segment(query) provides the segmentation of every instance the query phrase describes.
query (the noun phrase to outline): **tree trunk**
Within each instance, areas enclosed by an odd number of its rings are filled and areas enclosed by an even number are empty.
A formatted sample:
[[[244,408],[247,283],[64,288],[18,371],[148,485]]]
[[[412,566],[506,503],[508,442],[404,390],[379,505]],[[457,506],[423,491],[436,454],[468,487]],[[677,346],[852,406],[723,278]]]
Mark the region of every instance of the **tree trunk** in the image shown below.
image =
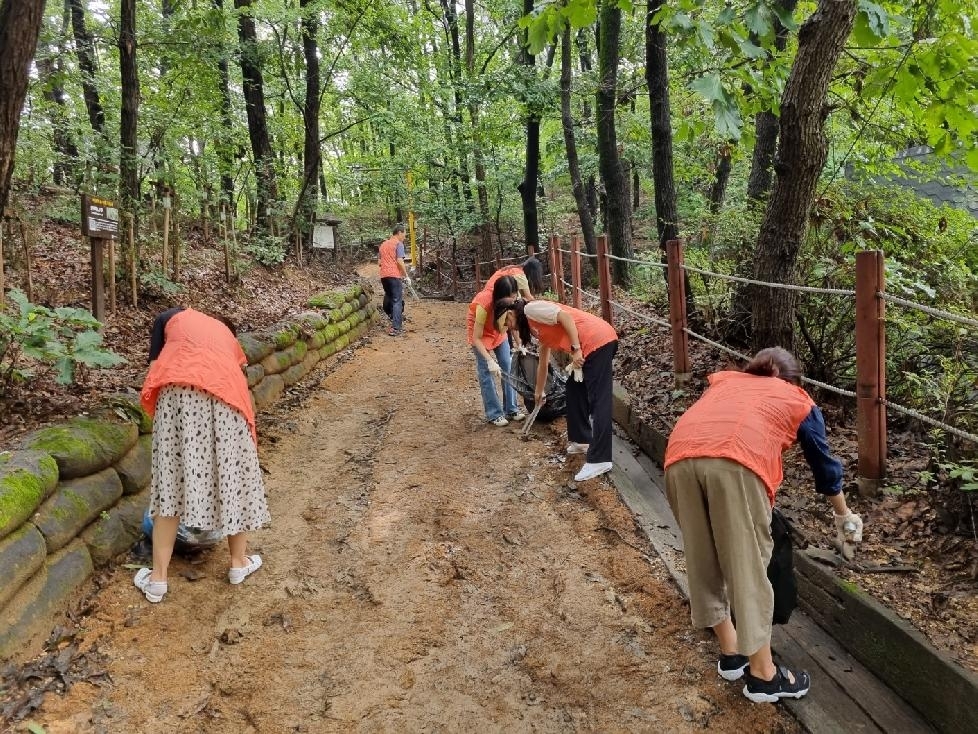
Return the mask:
[[[755,143],[748,182],[747,195],[750,200],[760,201],[767,197],[770,190],[772,179],[771,167],[776,149],[779,124],[777,118],[771,110],[762,110],[755,115]],[[780,52],[785,49],[789,32],[775,17],[775,47]],[[797,4],[797,0],[780,0],[780,6],[787,13],[793,12]]]
[[[649,9],[646,21],[646,79],[650,100],[650,120],[652,143],[652,170],[657,232],[660,247],[664,253],[667,241],[678,238],[678,213],[675,189],[670,101],[668,79],[668,65],[666,49],[666,37],[660,25],[652,23],[652,19],[662,6],[660,4]]]
[[[493,258],[493,250],[491,236],[490,213],[486,180],[486,170],[482,146],[483,142],[480,126],[479,106],[470,94],[470,100],[468,105],[471,127],[477,197],[479,212],[481,241],[480,260],[486,261]],[[470,84],[476,83],[475,54],[475,19],[474,0],[465,0],[465,69]]]
[[[450,78],[452,82],[453,100],[450,121],[455,127],[456,132],[454,137],[457,142],[458,175],[460,188],[467,212],[472,212],[471,177],[468,166],[468,156],[464,143],[466,137],[463,128],[461,90],[461,46],[459,37],[457,12],[454,0],[441,0],[450,48]]]
[[[536,201],[537,185],[539,177],[539,157],[540,115],[530,109],[526,121],[526,146],[524,179],[517,187],[521,197],[524,222],[524,236],[527,255],[533,255],[539,251],[539,232],[538,213]],[[535,68],[535,58],[529,51],[528,34],[524,34],[520,62],[529,69]],[[523,15],[528,15],[534,11],[534,0],[523,0]]]
[[[731,162],[732,144],[726,144],[721,147],[718,153],[715,177],[709,196],[709,204],[711,213],[715,215],[719,212],[723,205],[731,171]]]
[[[70,18],[70,10],[66,5],[62,30],[52,53],[36,59],[38,74],[43,84],[45,99],[52,104],[52,133],[55,152],[57,156],[53,168],[53,182],[58,186],[64,186],[75,181],[75,173],[77,169],[79,153],[68,125],[67,116],[67,96],[64,89],[64,71],[65,39]]]
[[[31,63],[36,47],[40,29],[43,20],[44,0],[3,0],[0,4],[0,222],[7,203],[13,169],[21,113],[26,94]]]
[[[138,141],[137,134],[139,93],[139,85],[136,61],[136,0],[122,0],[120,7],[120,24],[118,42],[120,55],[121,94],[120,139],[120,190],[121,208],[135,215],[140,202],[139,191],[137,148]]]
[[[573,125],[572,104],[572,67],[570,26],[563,30],[561,42],[561,74],[560,78],[561,96],[561,119],[569,172],[586,252],[593,255],[597,253],[593,220],[588,205],[584,183],[582,179]]]
[[[632,258],[630,224],[630,206],[621,163],[616,131],[617,81],[621,24],[621,11],[615,0],[602,0],[600,8],[599,83],[596,98],[599,166],[607,197],[607,227],[612,254],[620,258]],[[615,259],[612,263],[613,282],[626,289],[630,282],[630,263]]]
[[[91,126],[99,134],[103,133],[105,121],[104,113],[95,81],[97,69],[96,67],[94,43],[86,28],[85,17],[85,6],[83,0],[68,0],[70,6],[75,47],[81,73],[81,80],[83,95]]]
[[[306,85],[303,111],[304,133],[303,160],[303,179],[300,194],[302,198],[300,221],[296,223],[302,234],[301,242],[307,246],[311,246],[313,223],[318,203],[318,180],[321,167],[319,114],[321,88],[318,43],[318,9],[309,7],[313,0],[300,0],[300,7],[304,10],[301,23],[303,47],[306,69]]]
[[[577,34],[575,40],[578,51],[579,67],[582,73],[589,74],[593,68],[590,48],[587,40],[586,29],[581,29]],[[596,219],[599,211],[596,180],[594,174],[589,174],[585,181],[585,194],[592,221]],[[586,97],[582,102],[581,117],[581,124],[582,130],[590,130],[592,123],[592,109],[590,103]]]
[[[229,140],[233,127],[232,110],[230,94],[230,77],[228,60],[224,37],[224,5],[223,0],[213,0],[213,5],[218,12],[218,21],[221,26],[221,42],[218,64],[219,79],[220,109],[222,124],[222,131],[217,142],[217,150],[219,162],[221,179],[221,202],[228,207],[229,211],[233,217],[235,212],[234,185],[232,174],[234,157],[234,152]]]
[[[756,249],[754,275],[756,280],[777,283],[791,283],[794,277],[796,261],[806,230],[815,187],[827,157],[827,142],[823,126],[828,112],[825,102],[831,76],[853,25],[856,11],[856,0],[820,0],[817,10],[800,29],[798,49],[781,102],[780,141],[774,167],[776,178],[760,230]],[[793,349],[794,291],[755,287],[753,297],[753,346],[755,350],[777,345]]]
[[[270,232],[269,212],[277,197],[277,186],[274,169],[274,157],[269,138],[266,115],[263,78],[260,66],[256,28],[251,13],[252,0],[235,0],[235,8],[239,10],[238,29],[243,86],[249,133],[255,165],[256,185],[255,224],[260,233]]]

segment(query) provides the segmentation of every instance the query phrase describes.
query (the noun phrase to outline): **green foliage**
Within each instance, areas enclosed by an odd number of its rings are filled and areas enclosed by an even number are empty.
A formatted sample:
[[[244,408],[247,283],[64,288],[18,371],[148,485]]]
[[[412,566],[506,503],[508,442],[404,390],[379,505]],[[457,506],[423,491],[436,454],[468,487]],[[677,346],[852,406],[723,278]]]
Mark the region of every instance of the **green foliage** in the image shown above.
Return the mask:
[[[252,237],[243,245],[243,249],[251,255],[255,261],[265,266],[273,266],[281,264],[285,260],[286,244],[284,238],[263,234]]]
[[[17,309],[12,315],[0,310],[0,395],[5,394],[12,384],[27,381],[36,375],[35,368],[41,366],[54,371],[58,384],[71,384],[75,379],[79,366],[98,368],[113,367],[125,361],[122,357],[102,347],[102,336],[97,330],[102,325],[86,310],[64,307],[50,309],[30,302],[20,290],[12,290],[9,297]]]
[[[144,271],[140,273],[140,282],[145,289],[154,294],[165,296],[172,296],[184,291],[184,286],[169,279],[165,273],[157,267],[153,269]]]

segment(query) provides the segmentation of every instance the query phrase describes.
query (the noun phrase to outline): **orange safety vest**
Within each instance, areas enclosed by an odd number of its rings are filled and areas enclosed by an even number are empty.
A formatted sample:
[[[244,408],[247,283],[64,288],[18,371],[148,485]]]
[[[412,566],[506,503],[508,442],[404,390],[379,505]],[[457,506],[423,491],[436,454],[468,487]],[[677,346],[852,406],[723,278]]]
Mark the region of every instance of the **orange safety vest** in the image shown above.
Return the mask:
[[[379,266],[381,278],[390,277],[402,278],[402,274],[397,263],[397,249],[400,242],[396,236],[393,236],[381,244],[379,250]]]
[[[577,328],[583,355],[585,359],[594,351],[618,339],[615,329],[604,320],[587,312],[562,304],[556,303],[560,310],[571,315]],[[541,323],[527,317],[532,330],[536,335],[540,342],[552,349],[566,352],[570,352],[571,343],[570,338],[563,326],[559,323],[551,325]]]
[[[154,415],[159,391],[169,385],[180,385],[200,388],[244,415],[257,445],[254,409],[246,378],[240,367],[247,364],[247,358],[237,340],[227,327],[218,320],[192,309],[187,309],[178,313],[168,320],[165,327],[165,342],[159,357],[152,363],[141,390],[141,404],[150,416]]]
[[[801,388],[776,377],[760,376],[733,371],[722,371],[709,375],[709,388],[677,421],[669,438],[665,456],[664,467],[689,458],[723,458],[735,461],[755,473],[765,485],[772,506],[777,489],[783,481],[782,452],[796,442],[798,429],[815,404],[811,397]]]
[[[477,306],[481,306],[487,312],[488,316],[483,330],[482,341],[487,350],[492,351],[501,344],[506,337],[505,333],[497,330],[492,311],[492,292],[484,290],[475,296],[469,305],[467,317],[467,341],[469,345],[474,345],[474,329]]]
[[[506,266],[495,271],[487,281],[483,289],[491,293],[495,284],[501,277],[508,276],[512,276],[518,279],[526,280],[525,274],[521,266]]]

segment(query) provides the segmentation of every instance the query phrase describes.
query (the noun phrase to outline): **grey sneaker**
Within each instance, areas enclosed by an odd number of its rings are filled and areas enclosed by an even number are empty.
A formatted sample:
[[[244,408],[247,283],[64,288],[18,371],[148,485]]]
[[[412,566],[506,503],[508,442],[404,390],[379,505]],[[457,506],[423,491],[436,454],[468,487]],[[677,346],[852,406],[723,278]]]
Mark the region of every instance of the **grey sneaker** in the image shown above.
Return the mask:
[[[501,427],[505,426],[509,424],[509,420],[504,416],[500,416],[492,421],[488,421],[495,426]]]

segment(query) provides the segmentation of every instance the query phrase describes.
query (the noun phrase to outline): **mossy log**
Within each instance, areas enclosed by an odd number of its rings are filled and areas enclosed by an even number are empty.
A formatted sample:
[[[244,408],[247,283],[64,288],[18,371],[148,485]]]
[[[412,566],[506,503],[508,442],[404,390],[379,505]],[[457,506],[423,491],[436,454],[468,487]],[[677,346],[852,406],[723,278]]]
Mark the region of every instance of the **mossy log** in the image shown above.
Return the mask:
[[[104,565],[131,548],[142,536],[142,520],[149,502],[149,487],[143,491],[123,498],[105,512],[82,532],[81,538],[87,547],[93,562],[97,566]]]
[[[253,387],[263,379],[265,375],[265,371],[263,365],[259,363],[260,364],[249,365],[245,368],[245,372],[249,388]]]
[[[292,365],[292,354],[287,350],[283,351],[277,351],[267,356],[262,360],[261,365],[264,371],[266,377],[282,373]]]
[[[84,543],[78,540],[59,552],[47,558],[44,564],[0,612],[0,659],[7,657],[20,650],[36,635],[48,632],[53,616],[67,607],[69,601],[90,576],[93,570],[92,560]]]
[[[72,540],[90,523],[119,500],[123,493],[122,483],[116,471],[110,468],[89,476],[60,482],[52,496],[41,505],[32,520],[45,538],[49,553],[57,550]]]
[[[275,350],[275,344],[265,337],[259,334],[251,333],[246,333],[238,336],[238,341],[248,360],[249,364],[255,364],[260,362]]]
[[[268,375],[257,385],[253,388],[252,392],[255,402],[256,409],[261,410],[273,404],[281,395],[285,388],[285,383],[282,375],[278,374]]]
[[[136,494],[149,485],[151,478],[152,434],[141,436],[132,449],[114,466],[122,482],[124,494],[129,495]]]
[[[60,480],[69,479],[91,475],[113,465],[132,448],[139,436],[138,427],[130,421],[122,422],[76,418],[65,424],[42,429],[30,434],[24,439],[22,447],[46,452],[53,456],[58,466]]]
[[[0,538],[7,536],[16,530],[51,494],[56,488],[59,476],[57,463],[54,458],[45,452],[29,450],[0,453]]]
[[[0,608],[1,610],[27,580],[42,566],[47,556],[47,548],[43,537],[37,528],[31,523],[26,523],[0,542],[0,578],[4,579],[0,587]]]

